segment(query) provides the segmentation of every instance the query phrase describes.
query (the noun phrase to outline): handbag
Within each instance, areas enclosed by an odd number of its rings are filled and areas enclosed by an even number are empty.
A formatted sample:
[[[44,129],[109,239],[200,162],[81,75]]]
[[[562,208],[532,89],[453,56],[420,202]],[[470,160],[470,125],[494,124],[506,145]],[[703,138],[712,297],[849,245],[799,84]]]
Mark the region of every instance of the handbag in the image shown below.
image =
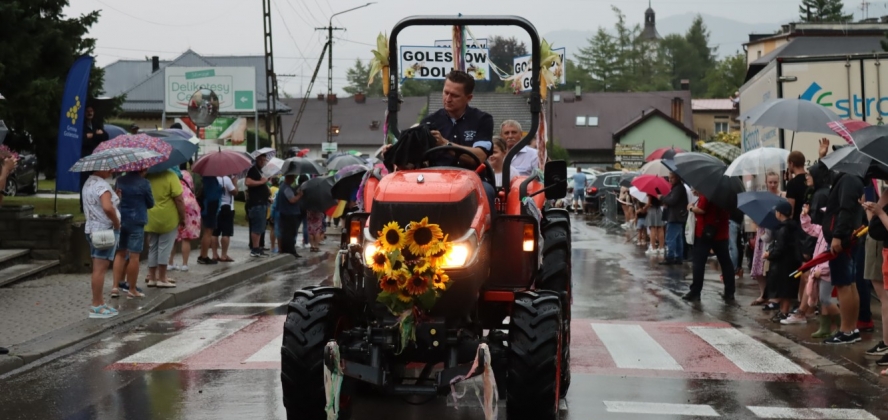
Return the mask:
[[[100,250],[110,249],[116,245],[117,241],[114,230],[112,229],[104,229],[106,230],[95,231],[90,234],[90,239],[92,244],[95,249]]]

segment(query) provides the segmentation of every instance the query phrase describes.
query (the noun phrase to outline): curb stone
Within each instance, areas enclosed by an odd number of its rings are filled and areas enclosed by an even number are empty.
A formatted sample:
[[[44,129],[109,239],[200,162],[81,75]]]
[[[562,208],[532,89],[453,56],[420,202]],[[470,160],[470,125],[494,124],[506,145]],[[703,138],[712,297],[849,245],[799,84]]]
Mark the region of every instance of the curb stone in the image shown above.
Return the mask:
[[[297,266],[309,266],[319,264],[331,258],[336,252],[326,251],[316,256],[297,259],[290,255],[280,255],[274,256],[259,264],[235,268],[212,277],[206,282],[188,289],[167,291],[144,301],[140,308],[134,311],[123,313],[113,318],[101,321],[85,319],[62,331],[54,331],[17,346],[15,353],[7,356],[0,356],[0,376],[26,366],[40,359],[95,337],[109,330],[126,327],[147,316],[190,303],[230,287],[293,264]]]

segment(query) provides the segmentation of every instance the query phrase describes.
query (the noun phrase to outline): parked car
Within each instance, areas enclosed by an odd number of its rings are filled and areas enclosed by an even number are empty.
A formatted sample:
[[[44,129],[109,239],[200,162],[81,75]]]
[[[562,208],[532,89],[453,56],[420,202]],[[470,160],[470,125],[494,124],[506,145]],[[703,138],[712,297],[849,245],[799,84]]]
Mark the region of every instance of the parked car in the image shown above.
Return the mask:
[[[4,190],[6,196],[14,196],[23,193],[36,193],[38,183],[37,160],[36,156],[32,154],[19,153],[19,161],[14,172],[8,178]]]
[[[619,171],[600,173],[586,190],[586,199],[585,211],[588,213],[600,213],[599,205],[600,200],[606,193],[610,192],[619,193],[621,181],[626,174]]]

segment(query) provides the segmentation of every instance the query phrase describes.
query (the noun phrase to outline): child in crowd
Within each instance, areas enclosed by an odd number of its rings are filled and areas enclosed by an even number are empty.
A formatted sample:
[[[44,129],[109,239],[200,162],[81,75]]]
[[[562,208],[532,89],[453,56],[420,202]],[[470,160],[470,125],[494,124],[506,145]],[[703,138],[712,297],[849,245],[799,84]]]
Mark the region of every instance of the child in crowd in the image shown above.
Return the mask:
[[[762,256],[770,262],[770,268],[767,275],[767,289],[770,298],[778,299],[779,305],[779,312],[772,318],[772,322],[780,322],[787,318],[793,302],[798,296],[799,290],[799,279],[789,275],[801,266],[801,255],[798,242],[799,232],[799,227],[792,218],[792,206],[789,202],[785,201],[775,206],[774,211],[776,217],[780,222],[780,227],[774,233],[774,240],[770,249]]]
[[[269,233],[271,249],[273,253],[278,253],[277,239],[275,225],[275,221],[272,215],[272,207],[279,189],[279,178],[275,176],[270,178],[270,183],[271,181],[269,203],[267,213],[267,222]]]

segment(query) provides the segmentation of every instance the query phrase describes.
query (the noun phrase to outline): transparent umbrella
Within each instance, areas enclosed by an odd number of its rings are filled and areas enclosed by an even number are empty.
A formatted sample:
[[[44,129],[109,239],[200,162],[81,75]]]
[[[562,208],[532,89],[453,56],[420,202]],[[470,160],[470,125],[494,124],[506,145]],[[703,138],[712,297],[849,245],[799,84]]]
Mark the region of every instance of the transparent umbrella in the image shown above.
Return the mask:
[[[788,155],[790,151],[782,148],[770,147],[762,147],[742,154],[738,157],[730,164],[725,172],[726,176],[764,175],[770,172],[783,173],[786,168]]]

